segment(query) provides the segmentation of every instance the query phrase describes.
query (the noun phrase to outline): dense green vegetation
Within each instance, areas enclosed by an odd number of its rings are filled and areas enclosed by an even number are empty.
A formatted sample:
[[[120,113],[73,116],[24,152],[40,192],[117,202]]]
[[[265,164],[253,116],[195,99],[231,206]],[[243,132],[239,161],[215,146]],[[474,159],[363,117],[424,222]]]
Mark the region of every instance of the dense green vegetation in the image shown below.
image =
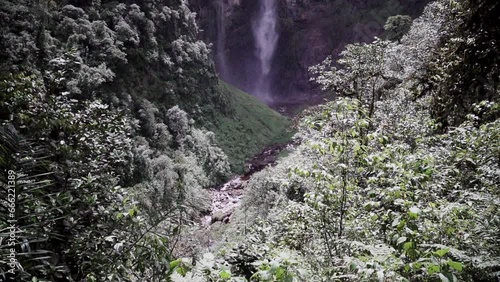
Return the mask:
[[[254,97],[247,94],[228,84],[221,81],[219,91],[229,97],[229,106],[235,110],[231,115],[216,114],[213,125],[208,127],[216,133],[217,142],[228,156],[230,163],[234,165],[236,171],[241,172],[244,163],[252,156],[258,153],[266,144],[281,143],[287,142],[291,137],[292,133],[289,127],[290,123],[286,118],[271,110]]]
[[[500,277],[500,189],[500,111],[498,89],[499,74],[493,54],[498,52],[499,29],[488,19],[496,17],[499,7],[494,1],[462,2],[437,1],[428,5],[423,15],[414,21],[410,30],[398,43],[376,39],[373,43],[347,45],[336,63],[329,59],[311,69],[315,80],[324,89],[340,96],[337,100],[308,110],[301,121],[295,138],[302,142],[275,166],[258,173],[250,180],[242,209],[236,212],[222,242],[194,265],[187,263],[183,269],[191,271],[183,278],[175,276],[174,281],[495,281]],[[483,68],[456,53],[471,54],[479,51],[478,58],[490,58],[489,68]],[[473,73],[483,84],[472,92],[459,78],[473,78]]]
[[[154,129],[145,125],[154,123],[151,119],[162,120],[168,109],[176,105],[187,112],[195,121],[198,127],[210,127],[215,119],[226,119],[227,126],[216,126],[219,135],[230,136],[224,129],[233,129],[232,118],[236,115],[254,115],[252,111],[245,113],[233,100],[234,91],[228,91],[217,79],[207,45],[198,39],[198,30],[194,16],[184,0],[165,4],[160,1],[148,1],[135,4],[124,2],[67,3],[63,5],[52,1],[40,2],[26,0],[14,2],[2,1],[2,24],[5,28],[1,42],[2,54],[0,58],[3,74],[23,72],[42,76],[46,82],[56,79],[58,75],[63,77],[66,90],[79,99],[100,99],[111,106],[126,109],[141,122],[140,134],[147,136],[152,134]],[[237,171],[242,171],[244,159],[274,141],[282,128],[279,124],[277,131],[253,143],[244,142],[241,148],[245,153],[231,151],[227,145],[232,167]],[[275,115],[256,102],[255,106],[262,109],[262,116]],[[50,81],[49,91],[63,91],[60,86]],[[248,130],[245,123],[243,130],[253,134],[261,129],[253,125]],[[238,97],[245,94],[237,93]]]
[[[309,70],[314,82],[337,98],[331,102],[304,110],[297,122],[293,143],[275,164],[253,175],[245,186],[243,202],[227,221],[214,228],[200,225],[200,215],[210,212],[212,200],[208,188],[221,183],[242,167],[244,160],[267,144],[289,139],[289,121],[248,95],[217,79],[207,46],[197,39],[197,27],[186,1],[147,0],[135,5],[130,1],[0,1],[1,45],[0,68],[0,163],[1,167],[0,280],[10,281],[463,281],[498,281],[500,274],[500,103],[499,87],[500,5],[494,0],[435,1],[429,4],[422,15],[408,26],[408,17],[390,17],[386,25],[391,41],[376,38],[373,42],[348,44],[335,60],[331,56]],[[216,238],[205,248],[189,248],[203,237]]]
[[[206,188],[220,184],[236,171],[242,171],[244,158],[283,136],[287,121],[246,94],[234,90],[217,80],[207,45],[196,38],[198,32],[194,18],[185,1],[142,1],[136,4],[128,1],[27,1],[0,1],[1,45],[0,66],[0,114],[1,123],[0,162],[2,166],[0,280],[31,281],[102,281],[159,280],[168,276],[175,242],[182,229],[210,208],[210,198]],[[221,136],[230,135],[224,130],[239,130],[239,152],[226,145],[232,164],[217,143],[217,138],[209,126]],[[266,122],[253,124],[254,107]],[[278,122],[277,128],[270,128],[270,122]],[[239,102],[250,105],[240,108]]]

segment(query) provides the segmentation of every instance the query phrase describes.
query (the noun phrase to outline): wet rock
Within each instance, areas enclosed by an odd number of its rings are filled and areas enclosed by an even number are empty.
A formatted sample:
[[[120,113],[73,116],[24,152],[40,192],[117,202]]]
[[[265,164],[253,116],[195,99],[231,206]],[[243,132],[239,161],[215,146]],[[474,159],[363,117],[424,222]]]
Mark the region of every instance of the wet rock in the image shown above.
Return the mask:
[[[237,177],[230,180],[230,181],[225,183],[220,190],[223,191],[234,189],[241,189],[243,184],[244,184],[244,180],[241,177]]]
[[[282,144],[275,144],[268,147],[259,154],[253,157],[247,164],[248,171],[245,175],[240,178],[244,179],[248,179],[252,175],[257,172],[263,169],[269,165],[274,165],[280,152],[287,147],[289,143],[284,143]]]
[[[249,172],[242,176],[236,177],[218,187],[211,189],[209,192],[212,200],[210,212],[204,212],[201,216],[201,225],[207,227],[217,222],[225,224],[230,223],[230,218],[236,207],[238,207],[244,194],[244,189],[248,181],[252,175],[270,165],[275,164],[278,154],[289,144],[277,144],[268,147],[248,162]]]

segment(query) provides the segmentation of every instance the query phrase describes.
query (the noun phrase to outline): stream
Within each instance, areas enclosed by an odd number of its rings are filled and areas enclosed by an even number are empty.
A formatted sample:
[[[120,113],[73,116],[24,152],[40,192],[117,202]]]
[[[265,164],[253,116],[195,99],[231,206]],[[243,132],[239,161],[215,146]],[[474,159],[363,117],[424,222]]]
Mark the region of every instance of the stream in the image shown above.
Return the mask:
[[[268,146],[246,163],[247,168],[247,172],[241,175],[234,177],[223,184],[209,189],[211,200],[211,205],[209,210],[204,212],[195,220],[199,225],[191,229],[185,230],[189,233],[179,236],[178,240],[174,245],[173,252],[175,256],[182,256],[186,257],[195,256],[201,249],[213,247],[219,241],[226,228],[226,224],[230,223],[233,213],[240,205],[245,193],[245,189],[252,175],[262,170],[268,166],[276,164],[279,153],[287,147],[290,143],[276,144]]]
[[[174,248],[174,254],[185,256],[196,255],[201,249],[213,247],[222,240],[227,224],[231,223],[231,219],[235,210],[239,207],[246,192],[247,185],[253,175],[269,166],[275,165],[279,154],[289,146],[294,146],[294,141],[291,140],[286,143],[269,145],[251,159],[246,164],[246,173],[241,175],[235,176],[223,184],[210,188],[209,191],[211,202],[210,208],[202,213],[194,220],[200,225],[188,231],[188,236],[182,236]],[[311,95],[307,101],[303,99],[287,99],[287,101],[275,102],[269,106],[276,111],[290,118],[294,118],[301,109],[316,105],[324,102],[326,97],[319,95]]]
[[[252,175],[262,170],[268,166],[275,164],[279,153],[291,143],[289,143],[271,145],[266,148],[247,162],[247,171],[244,175],[237,176],[222,185],[210,189],[210,193],[212,201],[210,213],[202,216],[201,223],[203,227],[208,228],[215,222],[229,223],[231,216],[235,209],[239,206],[244,194],[245,187]]]
[[[209,192],[212,200],[210,212],[201,216],[201,223],[203,227],[208,228],[213,224],[217,222],[225,223],[229,223],[234,210],[240,205],[241,200],[244,196],[245,188],[252,175],[262,170],[268,166],[276,164],[278,154],[293,142],[291,140],[287,143],[270,145],[264,148],[260,153],[256,155],[246,163],[247,171],[245,174],[234,177],[225,183],[216,187],[211,188]],[[292,118],[302,109],[323,103],[328,99],[325,95],[315,94],[307,96],[291,98],[284,101],[275,102],[269,105],[271,108],[285,116]]]

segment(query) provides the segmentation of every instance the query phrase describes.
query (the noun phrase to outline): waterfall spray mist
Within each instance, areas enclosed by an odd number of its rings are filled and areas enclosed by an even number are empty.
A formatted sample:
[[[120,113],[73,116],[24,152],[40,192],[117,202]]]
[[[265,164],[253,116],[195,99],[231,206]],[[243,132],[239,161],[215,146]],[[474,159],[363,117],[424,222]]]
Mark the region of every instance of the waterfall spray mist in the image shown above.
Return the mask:
[[[226,38],[225,27],[225,5],[224,0],[215,0],[214,4],[216,12],[216,27],[217,31],[216,50],[216,54],[217,70],[221,79],[227,80],[227,63],[225,53],[225,42]]]
[[[270,92],[270,74],[272,67],[272,61],[278,41],[279,35],[276,29],[277,21],[277,11],[276,0],[259,0],[259,14],[257,20],[253,22],[253,33],[256,44],[256,54],[258,58],[260,66],[260,71],[258,75],[257,82],[255,86],[254,95],[267,102],[272,102],[272,96]]]

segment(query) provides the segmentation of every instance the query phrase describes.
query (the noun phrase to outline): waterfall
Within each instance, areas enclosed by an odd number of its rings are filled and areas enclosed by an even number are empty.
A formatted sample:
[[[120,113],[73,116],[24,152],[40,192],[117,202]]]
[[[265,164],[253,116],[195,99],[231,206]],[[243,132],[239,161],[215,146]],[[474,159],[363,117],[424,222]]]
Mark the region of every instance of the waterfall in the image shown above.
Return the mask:
[[[259,0],[259,13],[257,19],[253,23],[253,33],[256,44],[256,53],[260,66],[260,71],[257,78],[254,94],[262,100],[268,102],[272,102],[272,96],[270,92],[270,82],[269,77],[272,66],[272,61],[278,41],[279,35],[276,29],[277,21],[277,9],[276,0]]]
[[[216,41],[216,54],[217,70],[221,79],[227,79],[227,65],[225,53],[225,42],[226,38],[225,29],[225,5],[224,0],[215,0],[214,5],[215,3],[216,19],[216,30],[217,34]]]

